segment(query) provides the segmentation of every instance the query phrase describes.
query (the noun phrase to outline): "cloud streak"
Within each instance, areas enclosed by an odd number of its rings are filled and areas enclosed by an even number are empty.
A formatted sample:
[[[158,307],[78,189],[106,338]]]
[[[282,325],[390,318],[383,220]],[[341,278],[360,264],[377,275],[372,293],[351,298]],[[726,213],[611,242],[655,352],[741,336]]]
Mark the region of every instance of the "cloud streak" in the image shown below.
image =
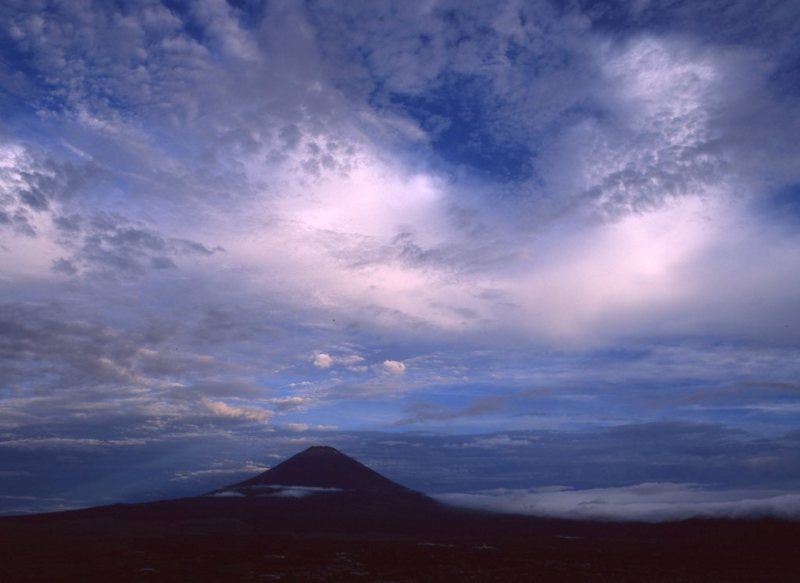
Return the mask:
[[[631,486],[577,490],[556,487],[533,490],[503,490],[475,493],[438,495],[437,499],[449,504],[498,512],[584,520],[609,520],[657,522],[693,518],[752,518],[775,517],[795,520],[800,517],[800,495],[787,492],[762,491],[710,490],[691,484],[659,483],[644,483]]]

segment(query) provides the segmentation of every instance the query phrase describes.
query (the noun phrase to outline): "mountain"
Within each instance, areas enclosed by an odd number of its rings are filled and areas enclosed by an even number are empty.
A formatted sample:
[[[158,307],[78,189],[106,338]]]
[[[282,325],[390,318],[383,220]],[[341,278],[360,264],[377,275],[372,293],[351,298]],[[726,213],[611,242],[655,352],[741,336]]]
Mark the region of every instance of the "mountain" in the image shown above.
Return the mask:
[[[795,542],[800,536],[800,523],[774,520],[698,520],[659,524],[609,523],[549,519],[463,510],[447,506],[392,481],[332,447],[317,446],[301,452],[257,476],[198,496],[144,503],[122,504],[47,514],[0,518],[0,581],[299,581],[518,581],[535,579],[550,581],[687,581],[788,581],[800,571]]]
[[[167,531],[171,532],[198,531],[221,534],[245,534],[273,532],[294,533],[386,533],[412,535],[435,531],[452,522],[448,520],[430,522],[432,516],[456,512],[425,495],[396,483],[332,447],[316,446],[304,450],[274,467],[252,478],[194,497],[129,504],[120,504],[40,515],[14,517],[20,523],[47,522],[79,528],[106,528],[109,524],[120,525],[132,532]]]
[[[257,476],[212,492],[211,494],[239,493],[248,496],[256,496],[265,492],[298,494],[296,495],[330,492],[355,492],[388,495],[404,495],[412,493],[412,491],[388,479],[352,458],[329,446],[312,446]]]

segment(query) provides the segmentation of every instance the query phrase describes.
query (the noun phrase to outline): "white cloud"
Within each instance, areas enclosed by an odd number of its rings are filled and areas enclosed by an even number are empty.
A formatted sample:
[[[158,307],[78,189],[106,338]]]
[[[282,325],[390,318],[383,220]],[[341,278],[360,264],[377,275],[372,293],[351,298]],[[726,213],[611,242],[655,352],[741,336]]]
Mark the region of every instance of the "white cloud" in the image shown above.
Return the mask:
[[[678,520],[694,517],[719,517],[736,518],[774,516],[793,519],[800,518],[800,495],[792,492],[748,490],[709,490],[694,484],[664,483],[642,483],[634,486],[580,490],[552,487],[533,490],[496,490],[477,493],[438,495],[438,499],[451,504],[500,512],[577,519],[650,521]]]
[[[313,360],[313,364],[315,367],[324,369],[329,368],[333,365],[334,361],[333,357],[328,354],[324,353],[315,353]]]
[[[382,364],[383,370],[387,372],[392,374],[399,375],[404,374],[406,370],[406,366],[403,362],[394,360],[384,360]]]
[[[694,199],[689,199],[643,215],[631,215],[614,224],[594,227],[563,242],[547,256],[532,260],[528,268],[506,283],[509,296],[528,318],[529,331],[554,342],[581,342],[601,338],[605,340],[618,333],[640,332],[654,324],[653,315],[674,310],[699,293],[691,269],[708,250],[718,225],[711,224],[704,218],[706,210],[723,210]],[[519,312],[511,315],[516,323],[521,323]],[[624,330],[628,326],[641,327],[641,330]]]
[[[1,139],[0,144],[0,266],[3,274],[0,281],[14,279],[32,279],[41,281],[51,279],[50,269],[54,261],[58,259],[61,250],[54,240],[55,236],[50,214],[59,203],[51,199],[50,189],[57,190],[64,187],[58,183],[59,176],[52,169],[43,164],[26,148],[17,142]]]
[[[221,401],[216,401],[203,397],[200,402],[204,409],[217,416],[248,421],[252,421],[267,422],[273,414],[272,411],[260,408],[252,407],[241,407],[233,406]]]
[[[269,399],[269,403],[274,404],[277,412],[282,412],[291,411],[302,408],[314,402],[314,397],[303,395],[291,395],[293,396],[278,397]]]
[[[325,369],[335,366],[345,366],[350,370],[354,370],[358,368],[358,363],[364,362],[365,358],[357,354],[332,355],[327,353],[315,352],[313,359],[313,365],[318,368]]]
[[[208,32],[221,47],[226,54],[245,61],[257,61],[260,55],[256,42],[248,31],[239,26],[234,9],[225,0],[197,0],[191,5],[194,16],[206,27]]]
[[[476,438],[471,441],[463,443],[460,447],[467,448],[471,448],[492,449],[498,447],[504,447],[527,446],[531,444],[531,440],[529,439],[513,438],[507,435],[499,435],[495,436]]]
[[[243,493],[231,490],[225,490],[207,495],[210,497],[244,497],[245,495]]]
[[[270,469],[269,466],[265,466],[248,460],[245,464],[228,467],[216,467],[208,469],[198,470],[193,470],[176,472],[172,480],[175,481],[186,481],[201,478],[249,473],[254,475]]]
[[[259,495],[266,496],[272,496],[294,498],[303,498],[319,494],[340,492],[344,490],[339,488],[327,487],[297,486],[291,486],[289,487],[283,487],[275,491],[266,493]]]

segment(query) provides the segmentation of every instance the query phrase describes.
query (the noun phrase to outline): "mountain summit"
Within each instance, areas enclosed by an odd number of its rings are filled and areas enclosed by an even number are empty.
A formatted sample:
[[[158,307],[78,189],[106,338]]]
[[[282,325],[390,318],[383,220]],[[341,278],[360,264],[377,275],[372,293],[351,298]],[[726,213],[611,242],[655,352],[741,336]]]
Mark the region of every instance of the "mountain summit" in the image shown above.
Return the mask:
[[[340,491],[389,494],[407,494],[413,492],[407,488],[390,480],[352,458],[330,446],[313,446],[297,454],[274,467],[252,478],[226,487],[216,492],[217,495],[227,492],[248,495],[261,491],[284,487],[292,487],[294,492],[303,491]]]

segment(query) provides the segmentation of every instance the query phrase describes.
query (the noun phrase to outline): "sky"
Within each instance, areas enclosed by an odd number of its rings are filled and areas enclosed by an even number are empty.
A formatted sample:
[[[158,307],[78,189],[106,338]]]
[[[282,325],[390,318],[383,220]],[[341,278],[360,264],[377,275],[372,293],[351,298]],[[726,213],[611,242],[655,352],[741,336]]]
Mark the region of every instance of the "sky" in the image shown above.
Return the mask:
[[[4,0],[0,16],[0,513],[17,513],[198,494],[251,475],[312,444],[331,444],[397,481],[455,503],[546,515],[654,520],[699,515],[800,517],[800,58],[800,5],[790,0],[477,1],[173,0],[107,1]]]

